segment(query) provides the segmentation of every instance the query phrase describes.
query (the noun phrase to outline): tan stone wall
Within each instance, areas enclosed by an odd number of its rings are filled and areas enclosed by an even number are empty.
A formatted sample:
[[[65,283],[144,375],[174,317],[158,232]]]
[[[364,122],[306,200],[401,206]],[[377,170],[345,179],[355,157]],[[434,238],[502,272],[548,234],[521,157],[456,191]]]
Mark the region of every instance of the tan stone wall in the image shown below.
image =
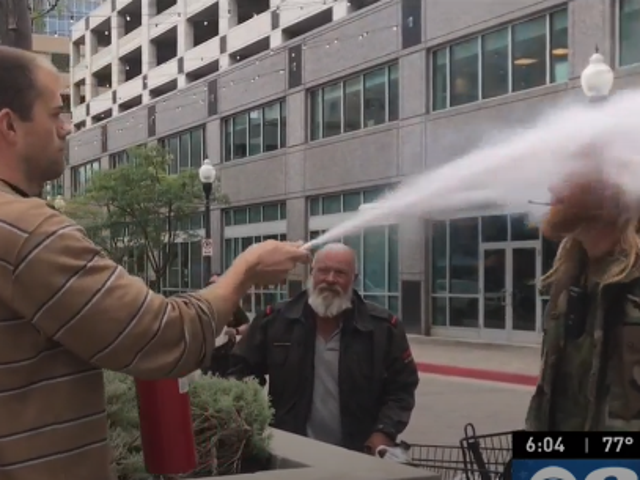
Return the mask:
[[[70,55],[71,44],[68,38],[34,34],[33,37],[33,48],[34,52],[38,53],[50,58],[52,53]],[[69,74],[66,72],[61,72],[66,88],[65,92],[69,94]]]

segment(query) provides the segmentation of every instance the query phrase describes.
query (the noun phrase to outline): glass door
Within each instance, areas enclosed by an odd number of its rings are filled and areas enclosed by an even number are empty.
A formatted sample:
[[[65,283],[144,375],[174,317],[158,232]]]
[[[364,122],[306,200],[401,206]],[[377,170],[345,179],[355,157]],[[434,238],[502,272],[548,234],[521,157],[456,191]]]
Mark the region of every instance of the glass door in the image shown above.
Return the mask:
[[[512,242],[508,244],[486,244],[481,247],[482,272],[481,285],[481,337],[495,341],[538,342],[541,329],[541,312],[538,285],[541,269],[541,251],[539,243],[535,242]]]
[[[504,247],[481,247],[482,270],[481,291],[481,329],[506,332],[508,315],[507,308],[508,276],[508,249]]]
[[[535,247],[526,247],[520,248],[512,248],[511,276],[512,282],[510,305],[511,303],[512,324],[513,330],[528,332],[536,332],[538,328],[537,316],[538,294],[537,279],[539,278],[538,269],[539,248]]]

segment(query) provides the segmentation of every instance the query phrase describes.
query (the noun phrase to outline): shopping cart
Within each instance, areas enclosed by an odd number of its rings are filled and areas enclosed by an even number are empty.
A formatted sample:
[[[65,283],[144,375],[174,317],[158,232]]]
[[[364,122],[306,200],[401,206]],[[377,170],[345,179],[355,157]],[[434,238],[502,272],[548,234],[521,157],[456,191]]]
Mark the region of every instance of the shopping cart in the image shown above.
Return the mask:
[[[467,424],[464,429],[464,436],[456,446],[434,445],[411,445],[410,454],[410,465],[432,471],[441,475],[441,480],[511,480],[511,464],[512,450],[511,445],[512,431],[481,435],[477,434],[473,424]]]

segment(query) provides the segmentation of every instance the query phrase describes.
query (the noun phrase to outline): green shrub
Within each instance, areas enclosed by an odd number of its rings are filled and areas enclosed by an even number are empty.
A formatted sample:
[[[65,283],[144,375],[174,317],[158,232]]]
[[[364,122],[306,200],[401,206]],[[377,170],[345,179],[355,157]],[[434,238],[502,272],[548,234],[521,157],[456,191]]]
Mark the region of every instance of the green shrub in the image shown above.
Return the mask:
[[[239,381],[203,376],[190,387],[192,414],[198,459],[198,469],[190,477],[226,475],[242,472],[245,463],[268,459],[270,436],[268,430],[273,414],[264,391],[254,380]],[[145,480],[149,477],[145,470],[140,439],[137,400],[133,378],[124,375],[105,371],[108,422],[109,426],[109,440],[114,450],[113,464],[119,480]]]

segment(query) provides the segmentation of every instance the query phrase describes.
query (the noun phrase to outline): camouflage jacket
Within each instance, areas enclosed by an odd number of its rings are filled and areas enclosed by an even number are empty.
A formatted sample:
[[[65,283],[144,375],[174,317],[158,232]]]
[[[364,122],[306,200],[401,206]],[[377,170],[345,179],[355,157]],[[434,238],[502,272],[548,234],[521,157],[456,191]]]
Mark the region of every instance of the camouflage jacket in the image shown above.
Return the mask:
[[[640,280],[640,270],[630,272],[622,283],[596,287],[590,305],[593,322],[592,329],[584,334],[593,336],[579,355],[591,356],[584,365],[588,365],[588,378],[577,379],[586,393],[586,401],[581,404],[584,410],[579,413],[583,430],[627,430],[640,431]],[[537,386],[527,413],[526,428],[532,431],[544,431],[551,429],[553,405],[557,398],[553,388],[562,362],[567,360],[565,354],[565,340],[567,288],[552,288],[550,301],[545,314],[541,369]],[[610,339],[609,348],[604,347],[603,327],[608,324],[615,325],[606,337]],[[609,353],[606,363],[603,366],[603,353]],[[617,312],[615,316],[620,318],[610,318],[612,310]],[[612,304],[620,305],[615,309],[610,308]]]

